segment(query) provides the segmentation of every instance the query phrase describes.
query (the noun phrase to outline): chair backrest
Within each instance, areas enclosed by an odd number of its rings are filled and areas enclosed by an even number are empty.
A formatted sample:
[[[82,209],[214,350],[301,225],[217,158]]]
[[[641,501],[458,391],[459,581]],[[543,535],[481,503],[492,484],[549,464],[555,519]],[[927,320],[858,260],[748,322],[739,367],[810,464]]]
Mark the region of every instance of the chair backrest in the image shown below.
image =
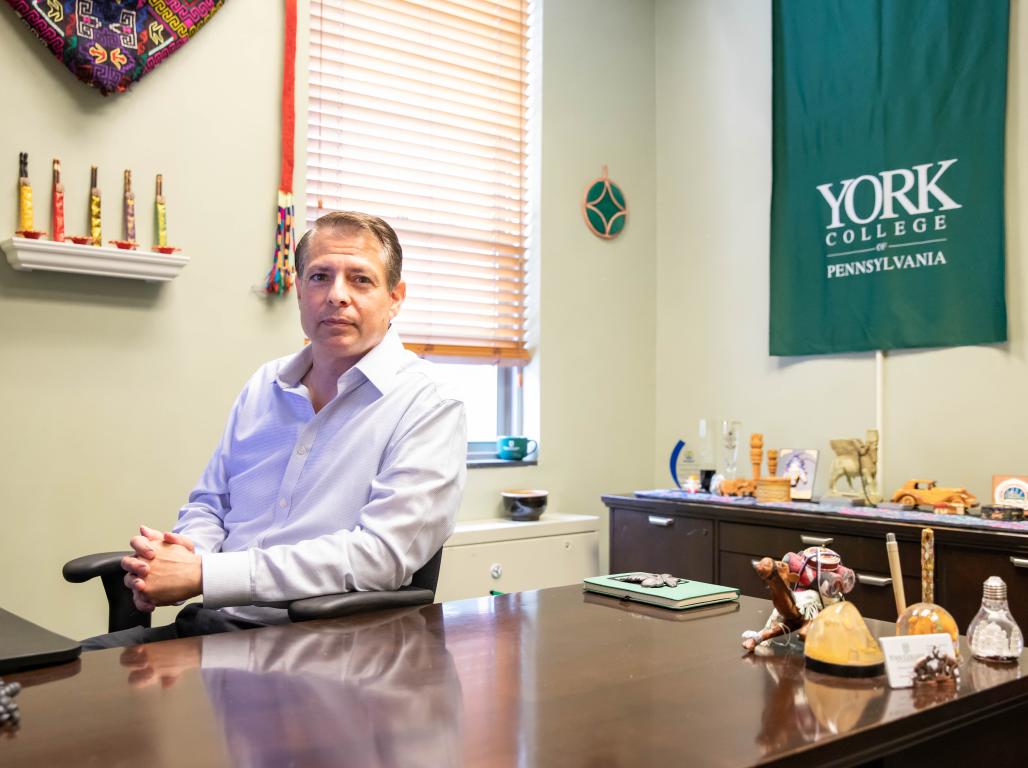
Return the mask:
[[[412,579],[411,586],[435,591],[438,580],[443,550],[441,546],[434,556],[420,569],[413,575]]]

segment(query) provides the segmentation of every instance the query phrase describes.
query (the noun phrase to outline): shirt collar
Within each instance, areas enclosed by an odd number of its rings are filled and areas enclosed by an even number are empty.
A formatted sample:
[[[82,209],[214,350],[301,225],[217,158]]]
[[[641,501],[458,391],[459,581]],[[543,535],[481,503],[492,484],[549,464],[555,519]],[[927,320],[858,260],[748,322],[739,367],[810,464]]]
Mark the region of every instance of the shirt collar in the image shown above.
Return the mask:
[[[358,370],[381,394],[385,394],[390,390],[403,361],[405,349],[395,329],[391,326],[380,343],[366,353],[350,370]],[[286,360],[277,376],[278,383],[285,389],[293,388],[299,385],[303,377],[311,367],[313,360],[313,347],[309,344]],[[339,378],[341,379],[351,372],[347,371]]]
[[[289,389],[298,386],[303,377],[311,367],[313,359],[313,351],[311,345],[307,344],[303,349],[285,360],[276,377],[279,384],[283,389]]]
[[[406,351],[395,329],[391,325],[381,342],[364,355],[354,366],[383,395],[388,393],[391,388],[402,365]]]

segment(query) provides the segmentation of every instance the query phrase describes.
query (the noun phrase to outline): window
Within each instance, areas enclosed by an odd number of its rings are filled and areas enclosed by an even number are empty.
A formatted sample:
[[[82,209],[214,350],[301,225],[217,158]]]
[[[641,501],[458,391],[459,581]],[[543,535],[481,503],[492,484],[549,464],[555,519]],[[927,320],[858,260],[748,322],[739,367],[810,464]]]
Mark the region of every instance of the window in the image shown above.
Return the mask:
[[[395,324],[407,347],[447,366],[445,372],[467,395],[470,442],[493,441],[496,435],[521,431],[520,368],[530,358],[525,339],[525,285],[529,208],[530,35],[533,0],[312,0],[306,194],[308,225],[330,210],[359,210],[382,216],[394,226],[403,246],[407,300]]]

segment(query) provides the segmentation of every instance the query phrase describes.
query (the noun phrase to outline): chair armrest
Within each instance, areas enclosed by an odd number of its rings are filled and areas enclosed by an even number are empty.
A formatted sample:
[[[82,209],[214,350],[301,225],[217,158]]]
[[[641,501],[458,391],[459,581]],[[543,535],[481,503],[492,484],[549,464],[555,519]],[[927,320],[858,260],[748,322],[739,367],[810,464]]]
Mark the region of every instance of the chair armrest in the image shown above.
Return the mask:
[[[122,575],[121,562],[122,558],[133,553],[128,551],[91,554],[77,558],[68,562],[64,565],[62,573],[66,581],[74,583],[82,583],[98,576]]]
[[[151,627],[151,614],[139,611],[135,608],[131,591],[124,583],[125,573],[121,566],[121,558],[134,553],[125,551],[91,554],[71,560],[64,565],[62,573],[66,580],[73,583],[81,583],[100,576],[108,602],[108,631],[112,632],[136,626]]]
[[[370,591],[352,592],[312,597],[293,601],[288,607],[289,619],[294,622],[321,619],[337,618],[370,611],[409,606],[428,605],[434,601],[434,590],[407,586],[395,591],[374,592]]]

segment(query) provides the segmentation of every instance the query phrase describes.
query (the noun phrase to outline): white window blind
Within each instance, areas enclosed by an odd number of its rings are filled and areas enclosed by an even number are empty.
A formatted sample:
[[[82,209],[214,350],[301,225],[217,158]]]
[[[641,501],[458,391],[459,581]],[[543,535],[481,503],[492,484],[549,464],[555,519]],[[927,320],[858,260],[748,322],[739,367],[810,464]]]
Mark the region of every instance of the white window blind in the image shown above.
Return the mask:
[[[529,14],[534,10],[529,0],[312,0],[306,192],[308,227],[322,214],[334,210],[356,210],[381,216],[396,229],[404,252],[403,276],[409,292],[396,324],[405,345],[421,354],[493,364],[515,364],[528,358],[524,334],[525,272],[528,241],[527,172]]]

